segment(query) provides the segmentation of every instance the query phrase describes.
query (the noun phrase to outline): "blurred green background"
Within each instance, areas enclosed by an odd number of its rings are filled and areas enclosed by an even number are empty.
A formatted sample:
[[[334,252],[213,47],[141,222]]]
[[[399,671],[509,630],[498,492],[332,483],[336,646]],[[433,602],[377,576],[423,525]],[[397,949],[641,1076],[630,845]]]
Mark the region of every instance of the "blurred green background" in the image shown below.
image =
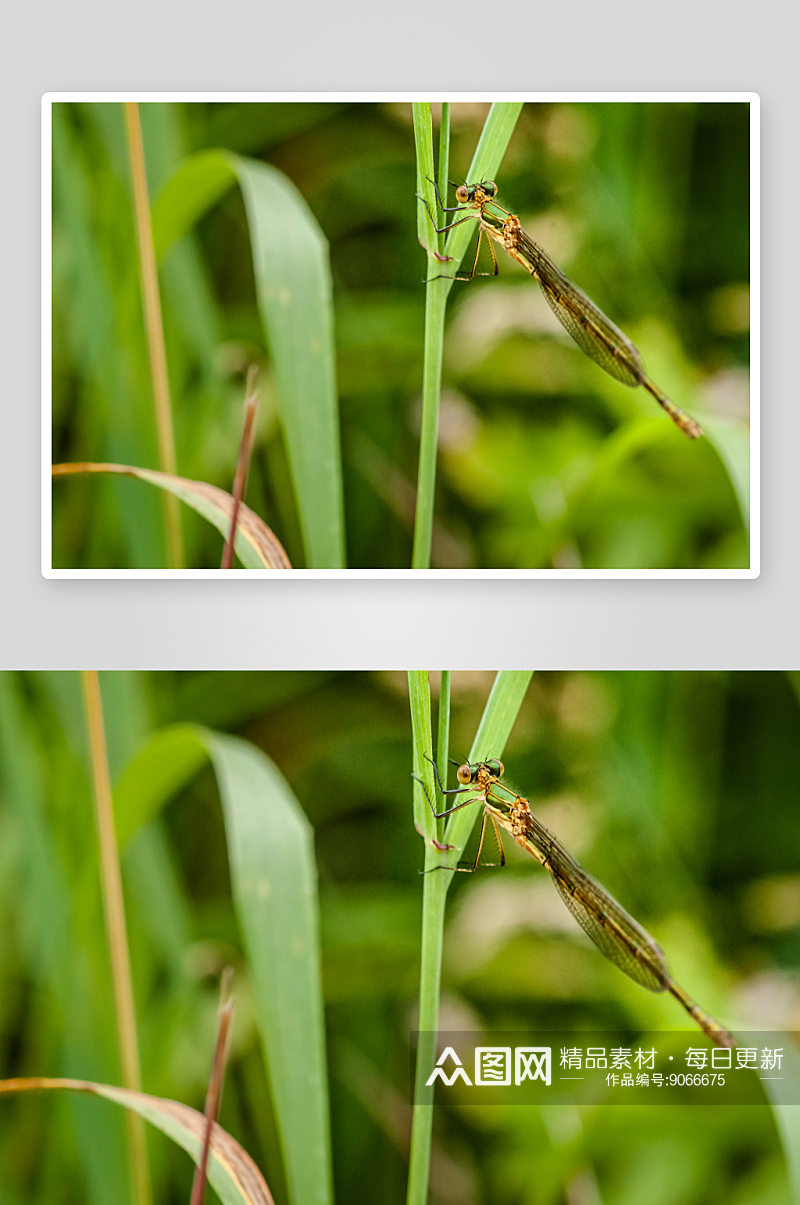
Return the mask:
[[[511,781],[577,857],[665,947],[677,981],[731,1029],[800,1029],[800,681],[796,674],[715,673],[544,673],[535,675],[503,758]],[[423,848],[411,818],[411,747],[406,680],[404,674],[227,673],[101,674],[112,777],[116,781],[145,740],[165,724],[193,721],[241,736],[267,752],[288,781],[316,831],[336,1199],[400,1204],[405,1198],[409,1109],[409,1036],[416,1020]],[[1,674],[0,678],[0,1076],[65,1075],[119,1082],[80,684],[76,674]],[[287,1201],[267,1083],[254,1025],[249,973],[231,900],[225,837],[215,779],[205,768],[126,843],[123,868],[145,1090],[201,1107],[214,1041],[219,969],[234,965],[237,1014],[221,1120],[262,1167],[279,1205]],[[431,1199],[438,1202],[557,1205],[567,1202],[789,1205],[786,1162],[769,1108],[536,1109],[437,1109]],[[549,879],[522,851],[507,850],[508,868],[456,876],[448,904],[441,1026],[523,1030],[537,1025],[688,1028],[677,1002],[645,992],[601,957],[570,920]],[[0,1099],[0,1200],[6,1205],[125,1202],[122,1125],[118,1111],[99,1101],[41,1095]],[[494,678],[478,672],[453,674],[451,756],[466,755]],[[188,1158],[157,1134],[150,1139],[157,1201],[187,1201],[191,1172]]]
[[[745,506],[728,473],[746,483],[749,463],[749,109],[745,103],[562,104],[526,104],[501,168],[499,196],[558,263],[639,346],[651,377],[680,405],[706,422],[711,438],[692,444],[665,418],[649,395],[614,382],[583,356],[559,326],[531,278],[504,255],[498,277],[454,286],[446,346],[433,566],[449,568],[736,568],[750,565]],[[331,245],[348,562],[352,568],[405,568],[410,562],[418,449],[426,264],[416,233],[415,155],[409,103],[200,103],[140,105],[151,197],[154,201],[187,154],[217,146],[275,165],[299,188]],[[117,461],[157,468],[122,105],[78,103],[53,108],[53,461]],[[244,371],[251,360],[262,365],[262,409],[247,501],[275,530],[297,568],[304,556],[256,303],[249,235],[241,194],[233,189],[162,259],[160,275],[180,474],[230,489],[240,434]],[[53,566],[143,568],[165,566],[160,497],[139,481],[90,477],[57,480],[53,488]],[[453,104],[450,178],[467,171],[489,105]],[[193,514],[184,511],[188,565],[218,567],[222,539]]]

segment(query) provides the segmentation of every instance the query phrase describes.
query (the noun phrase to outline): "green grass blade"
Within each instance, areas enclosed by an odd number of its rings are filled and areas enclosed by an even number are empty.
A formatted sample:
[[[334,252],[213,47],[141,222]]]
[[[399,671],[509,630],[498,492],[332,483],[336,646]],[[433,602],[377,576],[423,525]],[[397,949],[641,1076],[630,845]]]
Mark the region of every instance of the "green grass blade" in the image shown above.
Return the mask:
[[[438,1026],[444,917],[446,895],[453,875],[437,869],[446,863],[448,855],[434,846],[430,838],[437,825],[420,784],[415,785],[415,824],[426,835],[420,982],[419,1035],[407,1204],[424,1205],[427,1196],[432,1130],[433,1088],[427,1086],[425,1072],[433,1063],[434,1036]],[[500,755],[517,716],[533,671],[503,671],[497,676],[469,757]],[[430,702],[427,673],[412,670],[409,674],[409,694],[412,723],[415,772],[422,777],[431,801],[435,801],[432,764],[425,758],[432,756]],[[453,814],[447,830],[455,828],[453,821],[463,818],[457,831],[463,832],[462,847],[476,818],[477,808],[465,808]],[[448,721],[440,715],[439,735],[448,730]],[[446,707],[449,691],[447,686],[440,701],[440,707]],[[451,855],[454,864],[460,849]]]
[[[65,321],[62,337],[53,326],[54,372],[73,373],[81,396],[79,447],[92,449],[84,458],[139,464],[157,464],[157,455],[142,314],[137,254],[128,193],[122,114],[118,104],[79,107],[80,121],[102,109],[118,126],[120,154],[114,174],[94,156],[91,137],[83,138],[74,119],[75,105],[53,105],[53,177],[54,323]],[[90,528],[90,564],[97,545],[107,550],[103,520],[112,515],[120,528],[112,541],[115,562],[135,568],[166,565],[161,497],[151,491],[138,491],[135,498],[112,480],[100,487],[101,499],[83,525]],[[63,391],[54,383],[53,418],[55,425],[65,421]],[[57,269],[60,256],[65,256],[68,267],[59,280]]]
[[[426,758],[431,756],[431,716],[429,683],[427,671],[408,671],[409,697],[413,738],[413,773],[424,781],[425,787],[433,799],[434,783],[432,765]],[[420,784],[416,781],[414,789],[414,820],[418,831],[428,837],[436,835],[436,825],[426,801]]]
[[[328,1205],[331,1200],[331,1164],[316,873],[312,830],[302,809],[271,761],[258,749],[240,739],[194,725],[174,725],[156,732],[126,769],[115,791],[115,810],[122,832],[130,834],[152,818],[174,790],[179,789],[198,769],[200,748],[211,758],[218,782],[225,822],[233,892],[254,989],[257,1016],[293,1205]]]
[[[235,177],[241,186],[249,225],[258,306],[275,376],[280,420],[286,445],[308,568],[342,568],[345,564],[343,494],[335,363],[332,289],[327,241],[301,195],[284,175],[268,165],[221,151],[207,151],[186,159],[154,204],[154,236],[159,255],[182,235],[221,197]]]
[[[437,446],[446,300],[469,242],[475,233],[476,223],[467,221],[457,226],[447,236],[445,247],[448,263],[437,259],[442,237],[436,233],[430,215],[437,217],[437,225],[444,225],[456,215],[441,215],[432,182],[435,177],[430,104],[414,103],[413,108],[417,163],[418,192],[426,199],[418,202],[418,230],[420,241],[428,250],[428,283],[426,289],[426,304],[422,407],[416,514],[411,568],[424,570],[430,567],[435,491]],[[489,112],[470,170],[469,180],[484,179],[495,174],[509,141],[522,106],[521,103],[496,103]],[[443,145],[440,149],[440,165],[448,163],[449,120],[442,127]]]
[[[152,207],[153,236],[157,257],[161,259],[174,242],[190,232],[203,215],[236,183],[236,174],[227,155],[219,150],[209,150],[186,157],[165,185]]]
[[[434,755],[439,763],[444,766],[448,764],[449,752],[450,724],[451,676],[451,671],[442,669],[440,683],[436,750]]]
[[[154,818],[173,795],[183,788],[196,774],[208,757],[204,744],[199,740],[196,728],[189,724],[177,724],[158,729],[128,763],[114,787],[114,808],[118,842],[122,850],[139,829]]]
[[[427,1199],[433,1120],[433,1089],[426,1084],[424,1070],[433,1060],[434,1035],[438,1025],[445,902],[450,875],[435,869],[443,857],[431,841],[440,823],[435,820],[420,784],[415,782],[414,792],[415,825],[425,836],[425,873],[423,877],[423,910],[421,938],[420,990],[418,1027],[419,1031],[407,1197],[408,1205],[423,1205]],[[434,799],[433,770],[430,760],[431,728],[430,695],[427,672],[412,670],[409,674],[409,698],[411,711],[415,773],[423,777],[429,798]]]
[[[69,780],[70,772],[64,770],[63,751],[56,740],[46,741],[32,723],[23,686],[9,673],[0,675],[0,773],[2,777],[2,816],[5,858],[16,848],[19,868],[4,860],[2,882],[6,888],[4,957],[9,960],[18,941],[27,981],[40,984],[47,1000],[58,1002],[57,1021],[41,1005],[36,1011],[36,1041],[45,1040],[51,1052],[51,1065],[68,1074],[96,1074],[105,1079],[120,1075],[115,1045],[106,1017],[112,1010],[94,1005],[84,996],[87,960],[106,967],[105,936],[99,924],[94,934],[83,930],[79,957],[75,953],[76,900],[71,868],[65,861],[59,833],[49,801],[52,786],[47,766],[58,765],[61,781]],[[88,1205],[96,1205],[113,1200],[132,1205],[122,1116],[104,1109],[101,1119],[87,1117],[85,1111],[77,1107],[69,1109],[70,1151],[80,1165],[84,1187],[80,1198]],[[15,903],[24,917],[20,928],[15,929],[8,888],[20,894]],[[55,1151],[61,1143],[57,1124],[48,1139]],[[110,992],[107,974],[89,981]],[[74,713],[80,718],[80,695],[74,692]],[[0,1199],[5,1199],[6,1180],[0,1187]],[[74,732],[76,740],[83,736],[77,723]],[[4,1012],[4,1026],[8,1027],[8,1012]],[[81,875],[82,888],[88,875]],[[77,1106],[80,1098],[69,1098]]]
[[[704,418],[707,436],[722,460],[734,489],[746,530],[750,530],[750,480],[751,444],[749,427],[744,423],[725,422],[721,420]]]
[[[441,106],[438,169],[437,181],[440,193],[444,196],[448,186],[449,174],[450,111],[449,102],[443,102]]]
[[[343,497],[337,393],[336,389],[332,289],[327,242],[301,195],[281,173],[265,164],[230,155],[242,189],[249,222],[259,310],[269,346],[277,388],[278,404],[302,529],[308,568],[342,568],[345,563]]]
[[[169,474],[177,474],[173,411],[167,365],[167,355],[161,296],[152,231],[152,224],[139,105],[134,101],[123,103],[131,179],[133,210],[137,234],[142,298],[154,410],[154,418],[160,469]],[[164,515],[169,568],[180,569],[185,567],[185,551],[179,506],[174,496],[167,493],[164,497]]]
[[[436,213],[436,199],[432,181],[434,177],[433,138],[431,108],[429,103],[414,102],[412,106],[413,123],[417,158],[417,192],[424,197],[432,213]],[[424,247],[438,250],[438,237],[433,229],[424,204],[420,202],[417,206],[417,231],[420,244]]]
[[[515,722],[534,671],[500,671],[497,676],[470,752],[470,761],[501,757],[507,740]],[[448,855],[452,865],[456,864],[467,841],[472,828],[480,813],[480,806],[462,808],[449,818],[445,832],[445,841],[455,847],[452,853]]]
[[[796,1101],[800,1079],[800,1054],[795,1046],[791,1044],[783,1048],[782,1079],[764,1079],[764,1089],[769,1098],[786,1159],[787,1173],[794,1201],[800,1204],[800,1107],[793,1103],[786,1103]]]
[[[237,738],[198,728],[211,757],[218,780],[225,821],[234,898],[251,969],[259,1030],[262,1038],[283,1151],[287,1179],[293,1205],[328,1205],[332,1198],[332,1182],[316,871],[311,826],[283,778],[262,752]]]
[[[413,104],[414,126],[417,149],[417,172],[419,189],[428,206],[418,202],[418,222],[420,240],[428,249],[428,263],[424,344],[423,387],[416,513],[412,557],[412,569],[430,569],[430,560],[434,512],[438,429],[446,299],[452,283],[448,278],[450,265],[443,264],[435,257],[443,237],[435,232],[428,213],[436,214],[437,206],[432,181],[434,177],[432,131],[430,104]]]
[[[472,183],[495,178],[498,172],[522,108],[522,102],[499,102],[492,105],[467,174],[468,183]],[[445,245],[445,253],[452,258],[452,263],[448,265],[448,270],[457,273],[470,241],[475,237],[477,222],[465,222],[449,232]]]

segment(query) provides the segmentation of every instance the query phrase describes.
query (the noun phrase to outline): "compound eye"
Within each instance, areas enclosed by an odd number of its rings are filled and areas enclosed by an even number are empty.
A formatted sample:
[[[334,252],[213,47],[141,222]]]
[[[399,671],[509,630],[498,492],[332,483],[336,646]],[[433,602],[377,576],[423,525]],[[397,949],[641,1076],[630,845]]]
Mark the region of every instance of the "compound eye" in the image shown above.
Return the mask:
[[[491,197],[495,196],[497,192],[497,186],[495,182],[490,180],[491,181],[485,181],[482,186],[486,194]]]
[[[457,769],[457,778],[460,784],[467,785],[471,783],[472,779],[472,772],[469,764],[464,764]]]
[[[456,198],[459,203],[466,203],[469,199],[469,188],[465,185],[461,185],[456,190]]]
[[[504,767],[502,762],[496,759],[492,759],[486,763],[494,777],[502,777],[504,773]]]

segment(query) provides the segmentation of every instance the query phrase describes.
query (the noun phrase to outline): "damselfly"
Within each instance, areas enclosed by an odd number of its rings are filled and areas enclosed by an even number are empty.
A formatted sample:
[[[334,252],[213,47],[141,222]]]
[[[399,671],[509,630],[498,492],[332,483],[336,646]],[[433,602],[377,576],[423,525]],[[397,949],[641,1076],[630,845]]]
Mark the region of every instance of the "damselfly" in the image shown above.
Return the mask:
[[[434,762],[437,783],[443,796],[469,793],[471,797],[438,814],[428,800],[436,818],[446,816],[478,800],[482,801],[484,810],[477,854],[472,866],[458,869],[474,870],[478,867],[488,823],[492,824],[500,851],[501,866],[505,860],[498,826],[502,827],[550,873],[565,904],[586,933],[608,959],[638,984],[653,992],[668,992],[674,996],[708,1037],[720,1047],[734,1047],[733,1036],[696,1004],[672,977],[664,952],[656,942],[622,907],[601,884],[585,871],[557,839],[531,811],[528,802],[500,781],[504,773],[504,766],[497,758],[480,762],[463,764],[457,768],[458,789],[445,790]]]
[[[492,242],[497,242],[538,281],[551,308],[566,330],[589,357],[615,379],[630,387],[643,386],[687,436],[694,439],[704,434],[700,425],[669,399],[645,372],[639,351],[630,339],[610,321],[577,285],[570,281],[543,249],[530,238],[522,228],[518,217],[496,202],[497,186],[492,180],[470,185],[464,184],[456,188],[457,207],[444,207],[438,186],[434,183],[442,212],[465,214],[439,229],[425,199],[421,197],[437,233],[442,233],[466,221],[479,221],[479,239],[471,276],[455,279],[473,279],[483,236],[487,234],[496,276],[499,269]]]

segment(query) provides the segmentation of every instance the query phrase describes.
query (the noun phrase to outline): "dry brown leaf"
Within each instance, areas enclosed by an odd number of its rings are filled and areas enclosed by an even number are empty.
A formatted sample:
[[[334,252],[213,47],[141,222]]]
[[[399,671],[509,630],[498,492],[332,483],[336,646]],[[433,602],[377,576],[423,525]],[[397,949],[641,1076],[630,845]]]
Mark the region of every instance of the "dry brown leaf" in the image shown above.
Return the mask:
[[[0,1081],[0,1093],[40,1090],[71,1090],[96,1095],[133,1109],[175,1140],[194,1157],[195,1153],[199,1156],[206,1130],[206,1119],[203,1114],[180,1102],[113,1086],[80,1080],[39,1077],[29,1077]],[[258,1167],[240,1144],[226,1131],[214,1122],[211,1140],[212,1160],[209,1164],[208,1179],[223,1201],[232,1201],[230,1191],[225,1195],[226,1182],[240,1194],[242,1205],[275,1205],[269,1189]],[[186,1140],[189,1135],[197,1141],[192,1150]]]
[[[112,473],[129,476],[149,482],[176,495],[211,521],[223,534],[227,535],[233,513],[234,499],[230,494],[210,484],[154,470],[144,469],[134,466],[106,463],[79,462],[52,466],[52,476],[92,473]],[[258,515],[242,503],[239,508],[237,531],[254,551],[259,563],[255,566],[243,560],[248,566],[276,569],[292,569],[291,564],[285,551],[274,533]],[[238,539],[236,552],[241,555]]]

